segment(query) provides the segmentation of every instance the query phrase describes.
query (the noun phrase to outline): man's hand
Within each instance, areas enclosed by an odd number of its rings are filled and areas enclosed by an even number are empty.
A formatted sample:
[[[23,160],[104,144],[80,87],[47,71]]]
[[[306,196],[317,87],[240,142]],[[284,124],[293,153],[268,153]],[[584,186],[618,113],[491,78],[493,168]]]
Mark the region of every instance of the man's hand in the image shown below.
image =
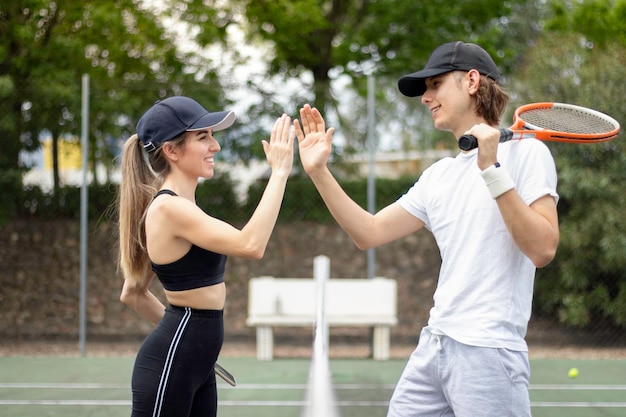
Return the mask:
[[[483,123],[475,125],[469,130],[464,133],[472,135],[477,138],[478,146],[477,164],[480,170],[484,170],[497,162],[497,153],[500,137],[500,130]]]
[[[334,132],[334,128],[330,128],[326,130],[325,122],[320,112],[316,109],[307,104],[300,110],[301,121],[294,120],[294,125],[299,145],[299,149],[300,157],[304,170],[309,174],[326,166],[332,149],[332,137]]]

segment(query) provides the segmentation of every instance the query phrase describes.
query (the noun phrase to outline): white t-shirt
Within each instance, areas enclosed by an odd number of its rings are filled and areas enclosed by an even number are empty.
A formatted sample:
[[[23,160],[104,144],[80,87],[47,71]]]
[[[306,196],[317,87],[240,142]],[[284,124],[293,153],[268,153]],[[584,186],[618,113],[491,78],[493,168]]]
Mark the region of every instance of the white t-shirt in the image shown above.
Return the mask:
[[[444,158],[425,170],[417,182],[397,201],[402,207],[425,223],[426,228],[432,232],[440,250],[442,264],[428,324],[432,329],[469,345],[527,351],[525,337],[531,310],[535,268],[530,259],[521,252],[510,236],[495,201],[491,198],[477,165],[477,149],[466,153],[460,153],[454,158]],[[516,185],[516,190],[527,205],[546,195],[552,195],[558,202],[556,169],[549,148],[534,138],[501,143],[498,148],[498,160],[502,169],[507,170]]]

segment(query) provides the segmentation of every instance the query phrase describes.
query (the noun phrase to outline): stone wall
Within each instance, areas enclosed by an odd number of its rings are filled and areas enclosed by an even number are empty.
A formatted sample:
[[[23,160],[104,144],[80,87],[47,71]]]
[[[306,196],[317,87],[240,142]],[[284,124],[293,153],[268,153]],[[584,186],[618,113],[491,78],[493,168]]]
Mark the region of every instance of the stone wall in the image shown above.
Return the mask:
[[[3,311],[3,319],[0,323],[0,336],[6,339],[20,340],[77,338],[79,323],[80,254],[80,230],[78,221],[55,221],[23,220],[0,226],[0,301]],[[319,254],[331,257],[331,277],[365,278],[367,273],[367,252],[359,251],[343,231],[334,224],[297,223],[293,224],[279,224],[274,232],[264,258],[257,261],[228,258],[226,278],[228,297],[225,313],[226,334],[230,337],[254,338],[254,331],[245,325],[247,306],[247,282],[249,278],[262,275],[311,278],[313,273],[313,258]],[[416,341],[419,330],[426,322],[440,262],[439,253],[429,232],[422,231],[413,235],[376,249],[376,275],[396,279],[398,283],[398,301],[399,323],[392,331],[392,339]],[[88,337],[117,339],[142,338],[152,326],[118,301],[123,279],[117,274],[116,255],[116,229],[109,222],[91,225],[88,240],[88,294],[87,301]],[[157,283],[153,290],[162,298],[160,287]]]

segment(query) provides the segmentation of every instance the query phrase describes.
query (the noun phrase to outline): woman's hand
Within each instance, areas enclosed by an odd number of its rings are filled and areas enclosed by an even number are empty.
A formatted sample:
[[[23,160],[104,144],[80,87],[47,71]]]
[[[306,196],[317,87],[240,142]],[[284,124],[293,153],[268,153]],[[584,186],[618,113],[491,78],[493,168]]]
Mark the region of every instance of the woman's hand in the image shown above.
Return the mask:
[[[262,141],[263,148],[268,162],[271,168],[273,173],[289,175],[291,171],[293,163],[294,141],[295,133],[291,128],[291,118],[284,114],[274,123],[269,142],[265,140]]]

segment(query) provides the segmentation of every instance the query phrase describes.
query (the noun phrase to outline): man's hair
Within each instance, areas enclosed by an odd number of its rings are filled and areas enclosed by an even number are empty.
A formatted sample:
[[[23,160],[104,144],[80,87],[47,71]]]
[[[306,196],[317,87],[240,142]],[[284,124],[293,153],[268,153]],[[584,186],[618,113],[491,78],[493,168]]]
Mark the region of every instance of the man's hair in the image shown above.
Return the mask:
[[[477,115],[483,117],[489,125],[498,126],[504,111],[509,101],[509,96],[494,80],[489,77],[484,75],[480,75],[480,82],[476,94],[472,96],[475,104],[475,111]],[[466,72],[458,71],[455,72],[456,80],[460,83],[462,75]]]
[[[481,75],[479,87],[476,93],[473,97],[476,105],[476,112],[479,116],[484,117],[488,124],[495,126],[500,124],[501,118],[509,100],[509,96],[497,83],[497,82],[487,76]]]

